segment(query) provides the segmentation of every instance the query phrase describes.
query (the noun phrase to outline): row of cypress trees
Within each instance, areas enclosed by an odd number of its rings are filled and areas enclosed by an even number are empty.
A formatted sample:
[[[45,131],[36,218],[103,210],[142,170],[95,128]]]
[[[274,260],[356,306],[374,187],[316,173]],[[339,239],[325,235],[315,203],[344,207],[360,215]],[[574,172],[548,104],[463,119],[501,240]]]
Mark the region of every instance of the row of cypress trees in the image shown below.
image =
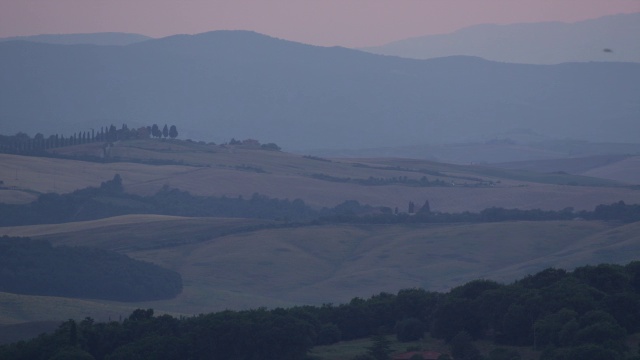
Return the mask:
[[[32,139],[27,133],[20,132],[12,136],[0,135],[0,153],[26,154],[42,152],[48,149],[77,145],[95,142],[111,142],[121,140],[153,138],[170,138],[175,139],[178,135],[177,127],[174,125],[168,126],[166,123],[162,129],[156,124],[131,130],[125,123],[119,130],[114,124],[105,127],[101,127],[99,132],[92,128],[90,131],[78,131],[67,137],[57,134],[46,137],[41,133],[37,133]]]

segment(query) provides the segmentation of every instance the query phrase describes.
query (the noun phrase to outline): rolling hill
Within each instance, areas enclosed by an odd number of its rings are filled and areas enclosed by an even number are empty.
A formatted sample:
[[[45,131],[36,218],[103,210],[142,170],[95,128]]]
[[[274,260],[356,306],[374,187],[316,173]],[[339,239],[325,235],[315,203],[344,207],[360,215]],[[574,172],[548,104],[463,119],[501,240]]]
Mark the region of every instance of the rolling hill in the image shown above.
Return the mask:
[[[637,40],[637,35],[640,31],[640,13],[614,15],[573,23],[548,22],[540,23],[525,23],[502,25],[489,24],[472,26],[449,34],[434,35],[401,40],[380,46],[363,49],[374,53],[420,59],[425,59],[456,55],[478,56],[488,60],[513,63],[540,64],[555,64],[569,62],[609,61],[640,62],[640,46]]]
[[[595,157],[626,156],[640,153],[640,143],[598,143],[566,139],[560,140],[542,139],[534,134],[527,134],[526,130],[523,134],[513,133],[495,134],[479,141],[472,141],[461,143],[403,146],[357,149],[316,149],[308,153],[324,157],[343,157],[360,158],[367,157],[371,158],[382,157],[423,159],[446,163],[461,164],[486,164],[495,165],[503,163],[519,162],[544,160],[553,162],[559,159],[568,159]],[[574,173],[565,168],[560,170]]]
[[[640,156],[627,154],[629,155],[606,155],[558,159],[544,160],[522,161],[494,164],[491,166],[500,168],[524,170],[533,172],[554,173],[569,173],[578,175],[591,176],[603,179],[607,179],[629,183],[636,184],[640,183],[640,177],[639,168]]]
[[[108,219],[86,223],[67,223],[46,228],[26,227],[0,229],[14,236],[22,234],[49,240],[56,244],[92,246],[118,250],[136,259],[152,262],[180,273],[184,282],[184,291],[176,299],[126,304],[103,301],[32,297],[0,294],[1,323],[14,323],[63,317],[106,316],[126,315],[126,311],[132,307],[153,308],[160,312],[191,314],[225,309],[302,304],[340,303],[357,296],[365,297],[384,291],[393,292],[401,288],[420,287],[433,290],[444,290],[477,278],[484,278],[507,282],[548,267],[572,268],[576,266],[603,262],[624,263],[637,259],[639,223],[624,225],[580,221],[514,222],[483,224],[423,225],[328,225],[242,231],[225,235],[201,236],[234,223],[238,226],[243,220],[174,218],[167,222],[159,222],[157,217],[139,217]],[[159,245],[157,237],[160,232],[164,236],[185,238],[184,244]],[[132,235],[131,226],[141,228],[156,227],[156,232],[143,232]],[[108,232],[114,241],[108,242],[104,234]],[[139,244],[155,244],[154,248],[145,248]],[[59,313],[51,310],[57,307],[64,309]]]
[[[351,224],[296,225],[256,219],[194,218],[137,214],[83,222],[0,228],[0,235],[24,236],[51,241],[55,245],[98,247],[115,251],[177,271],[183,277],[184,291],[175,299],[125,304],[114,302],[0,294],[0,324],[91,316],[101,320],[125,314],[138,307],[176,314],[192,314],[223,309],[346,301],[353,297],[410,287],[444,290],[479,277],[508,281],[550,266],[567,267],[604,262],[624,263],[636,259],[640,223],[623,224],[586,221],[517,222],[456,224],[355,225]],[[494,206],[527,209],[593,209],[597,204],[617,202],[640,203],[640,192],[629,182],[558,172],[537,172],[531,169],[447,164],[424,160],[387,158],[330,159],[262,149],[251,145],[216,145],[189,141],[148,139],[114,142],[109,161],[82,161],[78,159],[100,152],[103,144],[94,143],[51,149],[64,158],[0,154],[1,202],[25,203],[48,191],[69,192],[89,186],[96,186],[120,173],[125,191],[146,196],[167,185],[188,191],[195,195],[248,196],[256,192],[275,198],[300,198],[313,207],[332,207],[350,198],[374,206],[397,206],[404,212],[409,201],[420,204],[429,199],[432,210],[452,212],[475,211]],[[634,157],[615,157],[608,161],[592,161],[583,171],[610,168],[620,161],[620,168],[635,166]],[[417,186],[422,176],[433,181],[432,186]]]
[[[115,143],[111,154],[117,162],[92,162],[67,159],[0,154],[0,179],[3,183],[0,193],[0,201],[7,203],[24,203],[32,201],[40,194],[48,192],[66,193],[90,186],[96,186],[120,173],[126,192],[141,195],[152,195],[166,185],[198,195],[207,195],[248,198],[257,193],[280,199],[301,199],[315,208],[333,207],[347,200],[354,200],[374,206],[385,206],[405,210],[410,201],[420,204],[429,199],[433,210],[449,212],[476,211],[495,206],[509,208],[559,210],[569,206],[579,210],[591,210],[598,204],[608,204],[622,200],[628,203],[640,203],[640,192],[627,187],[637,182],[623,182],[565,173],[548,173],[474,165],[454,165],[422,160],[374,158],[364,159],[329,159],[229,145],[214,145],[183,141],[138,140]],[[54,149],[61,156],[80,156],[101,152],[102,144],[95,143]],[[423,177],[432,182],[443,182],[426,186],[416,184]],[[368,185],[369,179],[383,179],[385,183]]]
[[[145,41],[125,46],[61,45],[16,41],[0,42],[0,133],[12,134],[22,131],[30,133],[65,134],[125,123],[132,127],[169,123],[177,125],[181,137],[207,141],[224,142],[233,137],[261,139],[277,143],[286,149],[345,148],[350,149],[455,142],[481,138],[514,129],[527,129],[551,137],[617,142],[637,142],[639,133],[640,63],[571,63],[549,66],[497,63],[474,57],[450,57],[427,60],[411,60],[336,47],[326,48],[285,41],[246,31],[218,31],[190,36],[183,35]]]
[[[640,162],[640,156],[634,156],[632,157],[628,157],[617,162],[604,165],[597,168],[591,169],[582,173],[583,175],[615,180],[617,181],[632,182],[640,182],[640,172],[638,172],[638,166]]]

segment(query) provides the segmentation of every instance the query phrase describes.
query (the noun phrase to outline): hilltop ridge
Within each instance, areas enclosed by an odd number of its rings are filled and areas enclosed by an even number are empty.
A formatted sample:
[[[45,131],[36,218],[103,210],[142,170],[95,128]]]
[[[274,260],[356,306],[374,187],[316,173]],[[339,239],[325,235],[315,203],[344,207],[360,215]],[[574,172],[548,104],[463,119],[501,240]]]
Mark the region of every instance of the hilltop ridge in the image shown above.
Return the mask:
[[[410,201],[421,204],[428,199],[436,210],[450,212],[477,211],[494,206],[508,208],[560,210],[568,206],[589,211],[599,204],[607,204],[622,200],[628,203],[640,203],[640,193],[629,187],[638,184],[563,173],[538,173],[525,170],[503,169],[480,165],[457,165],[411,159],[358,158],[350,159],[326,158],[248,147],[244,145],[217,145],[179,140],[148,140],[118,141],[110,148],[111,160],[94,161],[104,151],[102,142],[51,149],[63,158],[25,156],[0,154],[4,166],[0,170],[0,178],[3,182],[0,198],[5,202],[22,203],[31,201],[39,194],[49,192],[67,193],[111,179],[116,174],[120,174],[126,191],[140,195],[151,195],[166,185],[198,195],[207,195],[250,198],[255,192],[279,199],[301,199],[313,207],[332,207],[347,200],[356,200],[363,204],[405,209]],[[89,154],[92,161],[80,161]]]
[[[551,22],[505,24],[507,25],[487,24],[471,26],[451,33],[418,37],[400,40],[379,46],[362,49],[373,53],[419,59],[426,59],[454,55],[478,56],[488,60],[513,63],[534,64],[555,64],[571,62],[607,61],[630,62],[640,62],[640,48],[636,34],[640,32],[640,13],[613,15],[571,23]]]
[[[352,149],[376,147],[458,142],[516,129],[529,129],[546,136],[596,141],[635,142],[640,131],[635,104],[640,95],[640,63],[578,63],[544,66],[497,63],[471,57],[451,57],[428,60],[410,60],[336,47],[331,48],[305,45],[244,31],[218,31],[196,35],[182,35],[145,41],[125,46],[59,45],[17,41],[0,43],[0,133],[11,134],[19,132],[69,133],[88,130],[111,123],[126,123],[135,128],[152,122],[177,124],[183,137],[221,142],[232,137],[269,139],[286,149],[343,148]]]

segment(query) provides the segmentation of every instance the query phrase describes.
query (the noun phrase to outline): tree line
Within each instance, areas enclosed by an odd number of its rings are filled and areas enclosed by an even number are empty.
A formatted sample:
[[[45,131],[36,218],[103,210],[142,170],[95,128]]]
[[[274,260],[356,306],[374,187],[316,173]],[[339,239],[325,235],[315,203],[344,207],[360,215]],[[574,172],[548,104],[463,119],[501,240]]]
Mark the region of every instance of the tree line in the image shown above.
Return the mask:
[[[373,207],[351,199],[331,208],[315,209],[309,206],[302,200],[276,199],[256,193],[246,199],[242,196],[234,197],[196,196],[184,191],[166,186],[152,196],[141,196],[125,193],[120,175],[116,174],[112,180],[105,181],[98,187],[89,187],[65,194],[49,193],[39,195],[36,200],[28,204],[12,204],[0,203],[0,226],[28,225],[90,220],[128,214],[153,214],[195,217],[199,216],[256,218],[296,222],[297,227],[302,224],[353,223],[395,224],[412,223],[473,223],[524,220],[531,221],[572,220],[576,219],[630,222],[640,221],[640,204],[627,204],[622,201],[608,205],[604,204],[599,205],[592,211],[575,211],[571,207],[558,211],[535,209],[529,210],[494,208],[488,208],[478,212],[448,213],[431,211],[428,201],[419,209],[415,211],[415,204],[410,201],[408,212],[402,212],[386,207]]]
[[[443,293],[414,288],[402,290],[395,294],[381,293],[367,299],[355,298],[345,304],[237,311],[226,311],[176,319],[168,315],[154,316],[153,310],[136,310],[123,322],[97,323],[88,318],[80,322],[70,320],[64,323],[53,333],[28,341],[0,347],[0,359],[226,359],[312,359],[307,352],[314,346],[380,335],[395,335],[399,341],[413,341],[427,333],[450,344],[454,359],[483,359],[472,341],[482,339],[498,347],[508,345],[532,347],[542,352],[541,359],[557,360],[570,359],[621,359],[637,350],[627,347],[627,336],[640,332],[640,260],[624,265],[604,264],[580,267],[570,272],[561,269],[549,268],[506,285],[488,280],[475,280]],[[375,351],[375,346],[354,359],[390,359],[384,348]],[[490,352],[489,360],[519,359],[518,350]]]
[[[295,221],[310,220],[318,214],[301,200],[274,199],[256,193],[249,198],[235,197],[194,196],[187,192],[165,186],[152,196],[141,196],[125,193],[120,175],[116,174],[112,180],[105,181],[98,187],[89,187],[65,194],[49,193],[39,195],[36,200],[28,204],[10,204],[0,203],[0,226],[43,224],[90,220],[128,214],[155,214],[185,216],[240,217]]]
[[[405,176],[393,177],[389,178],[375,177],[371,176],[366,178],[337,177],[320,173],[315,173],[310,175],[312,178],[325,181],[333,182],[350,183],[367,186],[379,186],[396,185],[396,184],[415,187],[448,187],[455,186],[453,183],[444,181],[440,179],[429,180],[425,175],[418,179],[412,179]],[[477,183],[471,185],[466,183],[460,186],[472,187],[491,186],[487,183]]]
[[[4,236],[0,238],[0,291],[20,294],[101,299],[121,301],[143,301],[173,298],[182,291],[182,278],[177,272],[163,268],[154,264],[136,260],[115,252],[95,248],[62,246],[54,247],[47,241],[27,238],[17,238]]]
[[[523,209],[509,209],[498,207],[487,208],[478,212],[470,212],[452,213],[431,211],[428,205],[428,201],[417,211],[413,202],[409,202],[408,211],[402,212],[385,207],[375,209],[369,206],[361,205],[356,201],[352,201],[349,208],[338,213],[322,213],[319,222],[326,223],[363,223],[386,224],[421,223],[476,223],[514,221],[528,221],[591,220],[614,221],[629,223],[640,221],[640,204],[626,204],[623,200],[610,204],[599,204],[592,210],[583,210],[577,211],[573,208],[568,207],[561,210]]]
[[[101,127],[99,131],[92,129],[89,131],[80,131],[66,137],[62,135],[57,134],[46,137],[41,133],[37,133],[32,139],[27,133],[20,132],[12,136],[0,135],[0,153],[23,154],[38,154],[50,149],[96,142],[112,142],[121,140],[159,138],[168,138],[175,139],[178,135],[178,130],[174,124],[169,127],[166,123],[162,129],[157,124],[130,129],[125,123],[118,129],[114,124],[110,125]]]

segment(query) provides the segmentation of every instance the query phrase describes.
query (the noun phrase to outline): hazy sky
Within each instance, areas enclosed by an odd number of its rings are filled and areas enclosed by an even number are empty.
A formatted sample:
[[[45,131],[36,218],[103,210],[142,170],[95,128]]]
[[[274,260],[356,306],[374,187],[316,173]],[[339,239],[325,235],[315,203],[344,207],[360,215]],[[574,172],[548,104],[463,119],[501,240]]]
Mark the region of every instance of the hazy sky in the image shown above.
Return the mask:
[[[640,0],[0,0],[0,37],[54,33],[127,32],[159,37],[183,33],[191,34],[223,29],[239,29],[252,30],[285,39],[320,45],[337,45],[353,47],[378,45],[409,37],[450,32],[466,26],[483,23],[503,24],[521,22],[559,21],[572,22],[612,14],[640,12]]]

